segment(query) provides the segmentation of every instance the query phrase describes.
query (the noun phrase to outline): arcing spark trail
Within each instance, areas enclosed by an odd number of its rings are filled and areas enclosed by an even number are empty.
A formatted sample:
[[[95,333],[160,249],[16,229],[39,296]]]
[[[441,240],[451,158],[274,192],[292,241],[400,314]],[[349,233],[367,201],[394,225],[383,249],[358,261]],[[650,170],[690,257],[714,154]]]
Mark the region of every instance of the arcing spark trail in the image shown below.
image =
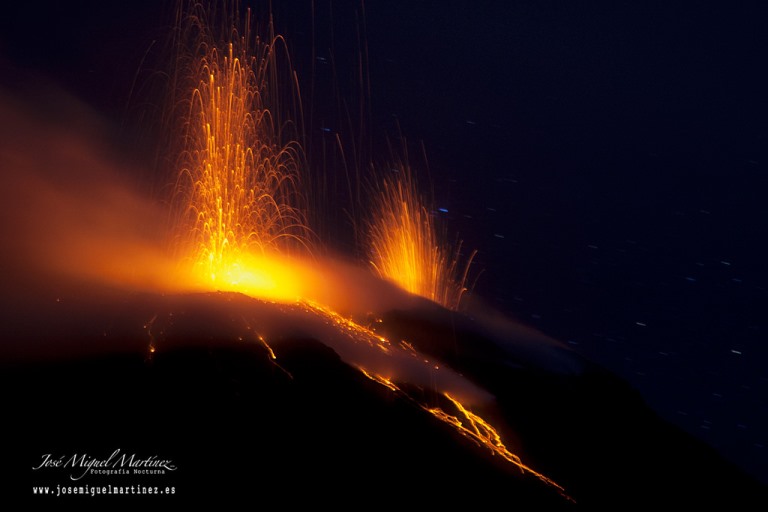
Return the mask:
[[[177,189],[177,201],[182,205],[177,232],[183,257],[191,262],[202,289],[236,291],[257,297],[288,303],[281,308],[290,316],[299,315],[304,329],[327,331],[319,338],[330,346],[347,362],[394,392],[407,394],[396,384],[400,381],[439,392],[458,412],[453,416],[440,408],[419,403],[421,407],[468,438],[489,448],[491,452],[563,492],[560,486],[527,466],[506,448],[495,428],[463,405],[459,398],[477,400],[486,393],[448,368],[443,368],[420,355],[408,344],[397,345],[328,306],[312,299],[321,293],[306,287],[297,261],[286,263],[286,242],[298,242],[299,247],[306,247],[307,228],[302,211],[295,203],[299,196],[302,157],[299,140],[287,136],[280,118],[277,48],[282,40],[271,32],[264,42],[258,39],[251,45],[250,12],[245,18],[245,27],[237,27],[238,13],[231,14],[229,38],[211,34],[206,10],[194,3],[189,21],[197,28],[198,39],[193,46],[199,57],[198,65],[193,66],[190,108],[183,122],[186,129]],[[393,280],[407,291],[452,308],[458,308],[467,272],[457,278],[457,261],[441,243],[434,225],[422,202],[409,167],[405,166],[401,180],[384,180],[369,235],[371,263],[382,278]],[[264,318],[253,328],[274,359],[279,358],[266,340],[270,339]]]

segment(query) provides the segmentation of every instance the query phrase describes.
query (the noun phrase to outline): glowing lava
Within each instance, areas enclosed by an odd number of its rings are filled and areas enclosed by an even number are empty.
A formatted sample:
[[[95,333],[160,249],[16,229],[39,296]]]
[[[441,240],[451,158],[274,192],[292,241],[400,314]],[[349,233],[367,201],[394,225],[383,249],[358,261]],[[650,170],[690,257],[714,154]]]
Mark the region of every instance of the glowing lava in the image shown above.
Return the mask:
[[[327,295],[318,276],[325,273],[287,255],[292,247],[307,247],[309,231],[301,209],[300,178],[304,158],[293,123],[282,121],[279,115],[277,57],[285,42],[271,30],[266,42],[257,38],[251,46],[249,13],[241,36],[233,19],[230,35],[222,44],[208,29],[205,10],[196,3],[189,19],[196,30],[198,59],[191,73],[193,85],[185,120],[184,142],[174,204],[181,206],[176,224],[180,258],[191,265],[194,284],[202,289],[240,292],[257,298],[286,302],[281,315],[297,315],[297,325],[326,332],[330,325],[335,334],[312,337],[325,340],[342,358],[374,381],[405,396],[470,440],[489,447],[492,452],[562,491],[560,486],[524,465],[518,457],[507,450],[495,428],[456,399],[454,391],[479,396],[488,394],[460,375],[423,357],[406,341],[396,345],[315,297]],[[381,183],[369,236],[371,264],[381,277],[394,282],[407,291],[454,309],[458,308],[471,258],[459,276],[457,254],[442,244],[431,216],[420,195],[409,166],[402,166],[402,171]],[[383,377],[386,371],[408,376],[408,384],[433,388],[459,411],[455,416],[415,401],[395,383],[395,377]],[[155,351],[154,317],[147,325],[150,355]],[[266,347],[273,361],[279,358],[260,332],[255,339]],[[268,332],[269,318],[257,322]]]
[[[516,466],[524,473],[529,473],[548,485],[556,488],[563,497],[570,501],[575,501],[565,493],[565,489],[554,481],[523,463],[520,457],[509,451],[503,442],[498,432],[490,423],[471,411],[448,393],[443,394],[456,409],[458,415],[450,415],[438,407],[426,408],[429,412],[439,419],[455,428],[459,433],[475,442],[480,446],[486,446],[494,455],[498,455],[508,462]]]
[[[488,448],[492,454],[500,456],[504,460],[520,469],[522,473],[528,473],[535,477],[545,484],[554,488],[568,501],[575,502],[565,491],[563,487],[545,475],[524,464],[520,458],[506,447],[500,435],[494,426],[477,414],[473,412],[448,392],[442,394],[456,411],[455,414],[446,413],[441,407],[429,407],[414,400],[389,378],[378,374],[366,371],[363,367],[357,368],[368,378],[416,403],[439,420],[454,428],[458,433],[474,442],[477,446]]]
[[[382,179],[374,205],[374,216],[369,226],[368,240],[370,262],[380,277],[392,281],[408,292],[422,296],[451,309],[457,309],[463,294],[466,290],[465,282],[473,254],[466,263],[463,272],[459,275],[458,251],[451,251],[442,241],[437,231],[433,217],[425,206],[414,176],[408,165],[402,165],[398,171]]]
[[[177,220],[178,246],[180,256],[191,264],[193,274],[202,286],[222,290],[240,291],[269,299],[295,300],[299,294],[289,264],[276,259],[293,248],[306,245],[309,231],[300,207],[301,197],[299,186],[303,154],[293,122],[282,118],[278,96],[279,80],[278,58],[285,42],[271,30],[267,40],[256,38],[252,45],[249,10],[241,35],[237,31],[234,12],[230,37],[221,42],[209,31],[205,10],[196,4],[188,19],[198,39],[196,46],[197,56],[189,73],[194,84],[184,120],[184,141],[174,203],[180,210]]]

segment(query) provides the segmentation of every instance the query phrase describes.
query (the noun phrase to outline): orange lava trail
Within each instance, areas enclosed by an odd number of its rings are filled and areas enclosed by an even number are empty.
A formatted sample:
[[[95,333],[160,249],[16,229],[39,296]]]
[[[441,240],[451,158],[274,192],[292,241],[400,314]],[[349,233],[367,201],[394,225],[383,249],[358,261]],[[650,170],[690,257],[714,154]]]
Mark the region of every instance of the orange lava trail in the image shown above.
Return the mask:
[[[556,489],[561,496],[567,500],[575,503],[574,499],[568,495],[563,487],[545,475],[523,463],[520,457],[509,451],[504,444],[497,430],[488,422],[478,415],[467,408],[458,400],[447,393],[442,393],[456,408],[461,417],[450,414],[438,407],[428,407],[415,400],[388,378],[367,371],[361,367],[357,367],[363,374],[373,381],[378,383],[394,392],[398,393],[415,403],[441,421],[451,426],[463,436],[471,440],[479,446],[488,448],[493,455],[498,455],[508,462],[516,466],[524,473],[529,473],[544,483]]]
[[[212,34],[207,18],[210,12],[201,3],[192,1],[188,27],[180,27],[182,47],[190,36],[194,47],[189,68],[181,71],[191,89],[184,103],[188,108],[183,117],[183,147],[178,157],[180,165],[174,195],[178,258],[191,264],[189,275],[202,290],[237,291],[257,298],[288,303],[320,317],[326,323],[346,334],[347,341],[366,343],[395,362],[401,350],[408,357],[421,355],[406,341],[394,346],[388,339],[323,305],[308,300],[306,275],[287,255],[291,246],[308,247],[309,230],[301,208],[300,178],[305,161],[299,138],[300,118],[282,118],[286,106],[279,101],[280,77],[287,78],[294,94],[282,97],[296,103],[300,112],[300,97],[283,38],[274,35],[271,23],[266,39],[251,38],[250,10],[245,17],[245,26],[239,26],[239,13],[229,13],[230,33]],[[408,165],[402,165],[400,170],[380,183],[368,237],[370,264],[380,277],[394,282],[402,288],[454,310],[459,307],[473,254],[460,270],[458,252],[443,244]],[[352,362],[366,377],[413,402],[467,438],[552,487],[569,500],[561,486],[523,463],[519,457],[508,450],[495,428],[442,389],[438,389],[457,410],[453,415],[438,407],[429,407],[411,398],[392,380]],[[158,335],[164,335],[154,316],[145,327],[150,340],[150,359],[154,352]],[[266,340],[246,323],[247,329],[266,350],[275,365],[276,355]],[[284,55],[289,73],[279,72],[278,55]]]
[[[555,488],[567,500],[575,502],[570,496],[566,494],[564,488],[549,478],[523,463],[520,457],[509,451],[504,444],[496,429],[484,419],[471,411],[458,401],[447,393],[443,395],[453,404],[469,425],[464,424],[463,420],[458,417],[447,413],[440,408],[436,407],[425,409],[439,419],[452,426],[464,436],[474,441],[480,446],[484,446],[490,449],[492,453],[500,456],[505,460],[517,466],[523,473],[528,472],[546,484]]]

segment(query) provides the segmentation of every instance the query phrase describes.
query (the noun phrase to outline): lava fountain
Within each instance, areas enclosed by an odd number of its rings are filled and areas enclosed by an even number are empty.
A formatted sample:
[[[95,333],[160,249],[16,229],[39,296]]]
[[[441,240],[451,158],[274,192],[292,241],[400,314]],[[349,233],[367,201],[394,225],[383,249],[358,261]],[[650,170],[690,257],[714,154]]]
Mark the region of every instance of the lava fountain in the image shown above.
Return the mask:
[[[491,397],[456,372],[418,354],[408,342],[396,344],[339,312],[333,301],[316,301],[317,296],[329,295],[319,288],[341,288],[341,293],[353,293],[348,279],[335,275],[319,286],[317,276],[325,274],[326,265],[287,258],[291,248],[308,248],[309,231],[301,208],[300,178],[304,160],[296,123],[280,117],[278,55],[287,55],[283,38],[275,36],[270,22],[268,37],[251,44],[250,11],[246,15],[244,27],[238,31],[238,17],[235,11],[229,36],[220,41],[211,31],[206,9],[194,3],[186,33],[196,41],[190,75],[193,85],[183,120],[181,163],[175,188],[177,248],[181,260],[191,264],[192,274],[203,289],[240,292],[261,299],[288,303],[279,311],[279,318],[296,316],[312,338],[325,340],[346,362],[391,391],[412,400],[398,385],[402,381],[435,388],[447,398],[439,405],[417,402],[422,408],[463,435],[563,493],[562,487],[526,466],[505,447],[495,429],[453,397],[454,389],[477,401],[487,401]],[[457,259],[441,243],[432,219],[421,198],[409,167],[404,165],[398,179],[385,179],[380,188],[369,236],[371,263],[379,275],[411,293],[453,309],[458,308],[469,263],[461,276],[457,277]],[[267,347],[272,360],[280,358],[270,345],[269,316],[255,321],[256,340]],[[444,411],[449,406],[471,424],[469,428],[455,415]],[[149,354],[155,354],[157,340],[150,334]],[[148,325],[155,327],[156,314]]]
[[[427,298],[449,309],[458,309],[462,296],[466,290],[465,283],[474,252],[469,258],[462,270],[459,265],[459,249],[453,251],[442,241],[434,221],[434,217],[426,207],[413,172],[408,163],[399,166],[383,178],[375,191],[374,214],[368,226],[368,247],[370,263],[380,277],[392,281],[408,292]]]
[[[158,251],[157,206],[126,190],[121,179],[109,178],[110,167],[94,157],[92,148],[56,131],[60,144],[47,143],[48,154],[39,152],[40,130],[0,97],[0,117],[16,122],[0,128],[0,162],[7,171],[0,174],[1,233],[18,244],[18,255],[0,255],[0,262],[26,271],[6,281],[17,288],[29,288],[28,275],[47,270],[39,279],[46,284],[43,305],[56,307],[83,292],[79,280],[134,289],[181,293],[191,301],[189,291],[232,291],[251,296],[239,310],[228,304],[234,294],[200,296],[227,307],[227,318],[240,317],[244,326],[237,339],[254,341],[264,346],[271,360],[280,360],[280,343],[296,339],[321,340],[347,364],[397,395],[413,402],[439,422],[565,495],[562,487],[528,467],[504,445],[497,430],[477,414],[493,408],[493,396],[453,368],[416,350],[420,340],[387,339],[373,324],[385,322],[376,316],[394,306],[428,303],[416,294],[455,309],[463,292],[464,275],[456,279],[456,261],[443,246],[407,166],[398,179],[384,180],[371,231],[371,260],[378,273],[412,293],[408,295],[364,269],[308,257],[311,237],[302,208],[301,179],[304,162],[299,130],[300,104],[297,94],[288,94],[285,103],[278,92],[287,80],[291,93],[298,93],[294,73],[279,67],[279,62],[289,62],[284,39],[275,35],[270,23],[267,39],[251,38],[249,13],[241,26],[236,12],[225,22],[227,34],[219,39],[211,30],[207,10],[195,2],[178,34],[179,52],[185,55],[172,75],[174,93],[183,95],[172,107],[181,110],[180,148],[171,211],[174,248],[181,272],[170,272],[168,259]],[[166,350],[166,335],[185,316],[170,303],[168,311],[153,311],[142,325],[148,338],[147,360]],[[33,332],[13,349],[23,355],[39,352],[38,336]],[[62,275],[74,281],[48,287],[48,274]],[[101,330],[97,350],[103,350],[110,326]],[[93,295],[93,311],[99,311],[98,295]],[[123,311],[124,302],[119,301],[112,311]],[[68,324],[71,316],[63,313],[60,317]]]
[[[191,265],[194,280],[206,288],[244,292],[261,297],[294,300],[300,295],[288,264],[283,258],[295,250],[308,247],[309,233],[301,206],[300,180],[304,159],[297,124],[290,116],[291,109],[299,104],[297,88],[286,98],[290,108],[283,108],[278,90],[295,86],[284,40],[275,35],[270,22],[266,38],[252,37],[250,10],[241,25],[237,12],[230,14],[231,30],[229,37],[217,38],[208,22],[206,9],[194,3],[180,31],[181,56],[177,63],[182,69],[181,86],[189,91],[182,116],[182,132],[179,170],[173,198],[177,257]],[[189,60],[188,47],[195,48]],[[288,84],[279,83],[283,77]]]

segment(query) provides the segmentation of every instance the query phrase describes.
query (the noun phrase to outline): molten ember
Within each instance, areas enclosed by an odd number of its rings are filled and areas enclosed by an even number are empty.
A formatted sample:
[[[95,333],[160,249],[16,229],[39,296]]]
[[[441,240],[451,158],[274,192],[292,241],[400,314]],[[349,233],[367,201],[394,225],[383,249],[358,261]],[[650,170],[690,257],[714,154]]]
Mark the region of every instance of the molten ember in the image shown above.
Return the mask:
[[[94,187],[87,199],[82,192],[58,203],[57,182],[22,180],[19,172],[0,174],[2,197],[18,211],[30,211],[26,198],[36,198],[32,205],[47,214],[44,223],[38,218],[25,219],[9,233],[46,230],[50,236],[32,240],[22,237],[25,253],[43,254],[56,262],[55,271],[116,285],[164,291],[234,291],[254,297],[266,313],[245,320],[243,337],[264,346],[275,366],[281,355],[270,342],[278,341],[287,324],[311,338],[325,341],[345,362],[394,393],[403,395],[428,413],[515,466],[563,492],[557,484],[527,466],[505,446],[494,426],[466,407],[492,395],[453,369],[423,356],[408,340],[387,339],[369,326],[376,311],[360,298],[363,294],[391,309],[390,286],[366,269],[341,275],[340,265],[309,259],[310,233],[303,210],[302,175],[306,163],[300,141],[300,103],[284,40],[270,29],[266,39],[252,38],[250,12],[241,27],[236,13],[225,23],[208,23],[208,10],[193,3],[178,42],[185,55],[175,80],[180,85],[183,108],[172,213],[174,257],[181,270],[171,277],[167,260],[158,254],[155,236],[142,231],[156,219],[155,211],[107,186]],[[451,309],[459,308],[469,263],[459,272],[458,255],[444,244],[407,165],[380,183],[368,236],[370,264],[380,276],[413,295],[396,290],[397,300],[406,301],[423,297]],[[156,312],[143,326],[148,338],[147,360],[153,360],[174,320]],[[442,408],[407,394],[413,387],[435,391],[424,395],[441,397]],[[0,159],[11,162],[10,170],[20,167],[0,145]],[[81,158],[69,160],[61,169],[80,169]],[[229,26],[225,35],[213,34],[211,26]],[[33,169],[47,166],[34,151]],[[68,144],[53,154],[68,155],[74,148]],[[128,216],[118,222],[103,213]],[[281,87],[287,86],[290,92],[281,97]],[[16,198],[8,190],[23,191]],[[191,54],[183,48],[192,41]],[[69,215],[48,215],[48,210]]]
[[[265,41],[250,42],[250,14],[241,35],[234,23],[229,38],[220,43],[204,23],[205,12],[190,17],[200,33],[197,48],[199,60],[192,73],[196,82],[190,93],[189,109],[185,119],[184,146],[176,190],[176,204],[182,204],[177,226],[181,258],[190,262],[198,285],[205,289],[241,292],[254,297],[291,303],[301,311],[313,314],[348,337],[347,346],[335,345],[336,350],[367,377],[396,393],[400,393],[461,434],[562,492],[562,487],[527,466],[505,446],[495,428],[465,406],[445,389],[437,389],[457,411],[455,416],[411,398],[391,377],[382,375],[374,366],[411,366],[430,377],[432,387],[448,386],[448,380],[439,381],[438,376],[453,374],[420,355],[406,340],[396,345],[356,321],[315,300],[324,294],[310,288],[322,271],[313,271],[296,259],[287,259],[286,252],[289,247],[307,247],[309,229],[298,205],[303,156],[298,139],[290,137],[269,102],[277,103],[276,58],[282,39],[271,34]],[[471,258],[459,275],[458,256],[442,243],[433,219],[423,201],[410,168],[406,165],[395,176],[384,179],[378,191],[368,237],[370,262],[378,275],[415,295],[419,295],[453,310],[458,308]],[[280,359],[259,333],[256,339],[268,349],[272,360]],[[155,341],[148,326],[151,354],[155,349]],[[351,347],[358,344],[373,350]]]
[[[455,428],[459,433],[477,443],[478,446],[487,447],[494,455],[498,455],[508,462],[516,466],[524,473],[528,472],[546,484],[556,488],[563,497],[570,501],[575,501],[566,494],[564,488],[554,481],[523,463],[520,457],[509,451],[495,428],[480,416],[466,408],[463,404],[446,392],[445,397],[457,409],[457,415],[451,415],[438,407],[426,408],[434,416]]]
[[[188,19],[197,34],[196,57],[188,72],[193,87],[189,94],[189,107],[184,117],[184,144],[181,151],[181,167],[176,186],[174,203],[180,211],[176,222],[180,256],[191,264],[193,274],[203,287],[242,292],[271,299],[294,300],[299,296],[288,264],[277,259],[290,249],[306,245],[308,231],[301,208],[300,183],[303,153],[291,121],[284,119],[279,109],[278,81],[282,39],[271,32],[265,40],[257,38],[252,42],[249,11],[239,33],[234,14],[230,35],[221,42],[210,30],[205,11],[197,5]]]
[[[370,223],[368,236],[370,263],[380,277],[392,281],[408,292],[427,298],[450,309],[457,309],[465,289],[465,283],[472,256],[459,276],[458,269],[458,251],[452,251],[441,241],[433,216],[425,206],[412,171],[408,165],[403,165],[397,172],[385,177],[380,185],[375,201],[374,218]]]

